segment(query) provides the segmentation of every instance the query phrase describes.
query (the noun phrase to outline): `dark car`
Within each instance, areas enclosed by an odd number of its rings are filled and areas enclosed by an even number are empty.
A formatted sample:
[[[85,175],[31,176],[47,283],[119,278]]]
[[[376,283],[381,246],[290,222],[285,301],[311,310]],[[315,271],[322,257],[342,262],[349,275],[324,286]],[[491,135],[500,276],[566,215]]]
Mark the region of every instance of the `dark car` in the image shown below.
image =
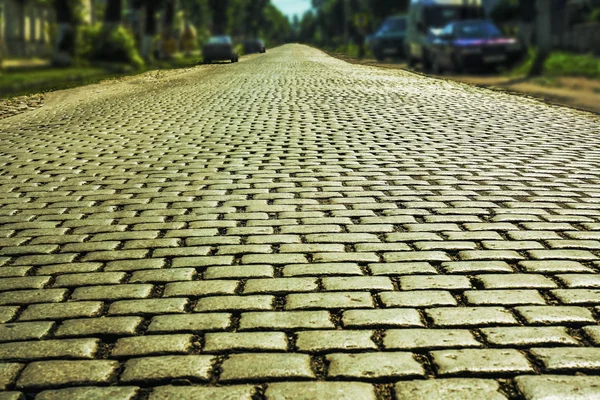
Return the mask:
[[[265,53],[266,49],[265,45],[263,41],[259,39],[250,39],[245,41],[244,40],[243,46],[244,52],[245,54],[260,53]]]
[[[378,61],[382,61],[387,57],[396,57],[404,55],[406,31],[407,22],[405,16],[394,16],[386,19],[376,33],[369,38],[369,44],[373,53],[373,54]]]
[[[203,47],[203,57],[205,63],[211,63],[216,60],[231,60],[232,63],[238,62],[239,57],[236,53],[231,38],[228,36],[215,36],[208,39],[208,40]]]
[[[491,21],[483,20],[469,20],[449,23],[434,38],[430,47],[432,67],[437,74],[445,70],[453,70],[457,72],[462,72],[468,69],[486,67],[509,66],[517,62],[524,53],[524,48],[517,39],[505,36]]]

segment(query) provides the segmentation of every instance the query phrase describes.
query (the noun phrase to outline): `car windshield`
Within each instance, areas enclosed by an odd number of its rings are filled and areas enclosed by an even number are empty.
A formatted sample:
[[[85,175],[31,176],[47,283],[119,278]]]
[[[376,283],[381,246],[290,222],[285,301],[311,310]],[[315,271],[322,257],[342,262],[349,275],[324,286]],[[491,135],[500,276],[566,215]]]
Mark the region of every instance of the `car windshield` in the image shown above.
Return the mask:
[[[402,32],[406,30],[406,20],[403,18],[393,18],[385,21],[378,31],[379,34],[382,34],[396,32]]]
[[[229,44],[231,43],[231,39],[227,36],[216,36],[209,38],[208,43],[211,44]]]
[[[482,21],[480,22],[461,23],[455,25],[455,36],[458,38],[481,38],[496,37],[501,36],[500,30],[493,24],[489,22]]]
[[[425,14],[425,21],[428,28],[440,28],[451,22],[471,18],[476,18],[481,17],[483,12],[481,8],[477,7],[449,6],[431,6],[426,9]]]

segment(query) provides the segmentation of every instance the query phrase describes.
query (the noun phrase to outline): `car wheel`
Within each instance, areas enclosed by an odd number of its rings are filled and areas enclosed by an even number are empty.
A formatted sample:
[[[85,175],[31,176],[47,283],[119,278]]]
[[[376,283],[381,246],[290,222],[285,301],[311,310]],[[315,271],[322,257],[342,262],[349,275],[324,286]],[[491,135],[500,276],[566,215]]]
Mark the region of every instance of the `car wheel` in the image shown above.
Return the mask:
[[[423,55],[422,63],[424,71],[430,71],[432,66],[431,59],[430,61],[430,56],[426,53],[428,52],[424,52]]]
[[[453,68],[456,73],[461,74],[463,73],[465,69],[464,66],[462,62],[457,56],[453,56],[452,61],[453,59]]]
[[[438,58],[437,57],[433,58],[432,56],[433,59],[431,63],[432,65],[432,72],[437,75],[442,75],[443,73],[443,69]]]

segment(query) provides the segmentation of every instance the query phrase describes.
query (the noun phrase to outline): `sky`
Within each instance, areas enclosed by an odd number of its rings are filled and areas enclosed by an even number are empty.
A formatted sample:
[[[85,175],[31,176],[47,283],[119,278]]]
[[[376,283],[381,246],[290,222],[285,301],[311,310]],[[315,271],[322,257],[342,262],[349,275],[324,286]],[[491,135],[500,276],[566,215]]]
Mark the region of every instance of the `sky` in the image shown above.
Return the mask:
[[[272,0],[272,4],[273,4],[278,8],[285,14],[291,18],[294,15],[298,15],[300,18],[305,12],[311,8],[311,0]]]

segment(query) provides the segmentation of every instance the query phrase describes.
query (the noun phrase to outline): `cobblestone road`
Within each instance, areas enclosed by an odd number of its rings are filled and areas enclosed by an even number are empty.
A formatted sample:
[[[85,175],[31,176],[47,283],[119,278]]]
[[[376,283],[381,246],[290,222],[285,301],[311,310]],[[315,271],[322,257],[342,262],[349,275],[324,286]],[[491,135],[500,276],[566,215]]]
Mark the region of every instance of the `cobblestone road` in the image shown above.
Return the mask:
[[[127,82],[87,88],[57,104],[1,121],[0,230],[0,379],[1,399],[105,399],[425,399],[600,398],[600,274],[600,120],[593,115],[550,106],[527,99],[405,73],[351,65],[304,46],[288,45],[231,65],[201,66],[162,83]]]

